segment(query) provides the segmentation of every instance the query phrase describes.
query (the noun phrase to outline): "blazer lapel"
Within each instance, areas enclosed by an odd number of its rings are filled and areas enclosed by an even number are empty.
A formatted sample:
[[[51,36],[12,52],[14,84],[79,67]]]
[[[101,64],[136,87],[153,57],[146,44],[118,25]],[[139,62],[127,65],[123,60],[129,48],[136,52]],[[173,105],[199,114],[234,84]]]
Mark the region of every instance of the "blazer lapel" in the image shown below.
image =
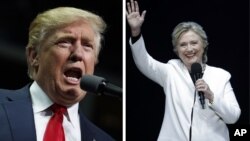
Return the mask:
[[[82,112],[79,112],[80,117],[80,121],[81,135],[82,141],[95,141],[94,135],[90,126],[88,119],[87,120],[85,116],[84,116]]]
[[[5,102],[4,105],[3,105],[6,111],[9,121],[13,138],[16,141],[34,141],[36,140],[36,136],[35,129],[33,112],[32,108],[32,104],[29,92],[28,86],[25,87],[15,92],[14,94],[10,94],[9,98],[9,102]]]

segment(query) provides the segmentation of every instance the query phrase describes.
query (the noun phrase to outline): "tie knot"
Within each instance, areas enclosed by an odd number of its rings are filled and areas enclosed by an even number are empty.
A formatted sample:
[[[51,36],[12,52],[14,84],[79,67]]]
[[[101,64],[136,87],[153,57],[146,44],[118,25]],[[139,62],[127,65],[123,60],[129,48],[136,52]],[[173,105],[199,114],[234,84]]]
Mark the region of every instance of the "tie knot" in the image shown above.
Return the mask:
[[[57,113],[64,114],[66,111],[67,110],[66,107],[55,103],[51,106],[51,110],[55,113]]]

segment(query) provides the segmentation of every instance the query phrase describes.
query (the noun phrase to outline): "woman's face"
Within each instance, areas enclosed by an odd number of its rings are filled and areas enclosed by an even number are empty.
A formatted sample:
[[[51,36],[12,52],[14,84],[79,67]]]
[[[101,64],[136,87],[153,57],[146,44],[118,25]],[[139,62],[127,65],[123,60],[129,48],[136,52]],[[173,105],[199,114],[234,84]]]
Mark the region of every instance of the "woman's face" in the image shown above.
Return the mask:
[[[177,54],[179,57],[183,62],[190,72],[191,68],[191,65],[196,62],[201,63],[202,63],[202,56],[204,52],[204,46],[201,37],[193,31],[191,30],[189,30],[181,35],[177,43],[176,50],[177,50]]]

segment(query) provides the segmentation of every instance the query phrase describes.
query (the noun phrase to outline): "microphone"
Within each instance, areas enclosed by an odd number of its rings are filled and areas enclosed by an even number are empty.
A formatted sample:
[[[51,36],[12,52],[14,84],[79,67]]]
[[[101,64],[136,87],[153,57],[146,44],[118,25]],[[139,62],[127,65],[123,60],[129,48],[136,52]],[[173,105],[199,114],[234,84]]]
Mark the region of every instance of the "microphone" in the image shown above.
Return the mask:
[[[191,72],[194,80],[194,84],[198,79],[202,78],[202,74],[203,76],[202,72],[202,68],[200,64],[198,63],[193,63],[191,66]],[[200,91],[198,91],[198,93],[200,97],[200,102],[202,106],[203,109],[205,109],[205,100],[204,93]]]
[[[81,88],[86,91],[94,93],[98,95],[107,95],[120,98],[121,100],[122,96],[122,90],[121,88],[110,83],[104,78],[98,76],[92,75],[84,75],[81,80],[80,85]]]

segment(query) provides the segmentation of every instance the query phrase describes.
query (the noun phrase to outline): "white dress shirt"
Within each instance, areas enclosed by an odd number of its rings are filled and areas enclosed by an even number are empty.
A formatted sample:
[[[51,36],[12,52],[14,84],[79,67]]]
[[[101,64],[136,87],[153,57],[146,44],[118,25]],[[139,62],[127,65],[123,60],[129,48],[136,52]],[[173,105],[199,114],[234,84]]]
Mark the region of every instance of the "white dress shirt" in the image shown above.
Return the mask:
[[[43,137],[48,123],[53,114],[53,112],[52,111],[48,109],[53,103],[40,87],[34,80],[30,88],[31,97],[32,101],[33,109],[35,124],[36,131],[37,141],[43,141]],[[78,102],[70,107],[67,107],[67,113],[64,115],[63,120],[63,124],[65,136],[65,141],[81,141],[81,137],[80,124],[79,116],[78,112],[79,104]]]

